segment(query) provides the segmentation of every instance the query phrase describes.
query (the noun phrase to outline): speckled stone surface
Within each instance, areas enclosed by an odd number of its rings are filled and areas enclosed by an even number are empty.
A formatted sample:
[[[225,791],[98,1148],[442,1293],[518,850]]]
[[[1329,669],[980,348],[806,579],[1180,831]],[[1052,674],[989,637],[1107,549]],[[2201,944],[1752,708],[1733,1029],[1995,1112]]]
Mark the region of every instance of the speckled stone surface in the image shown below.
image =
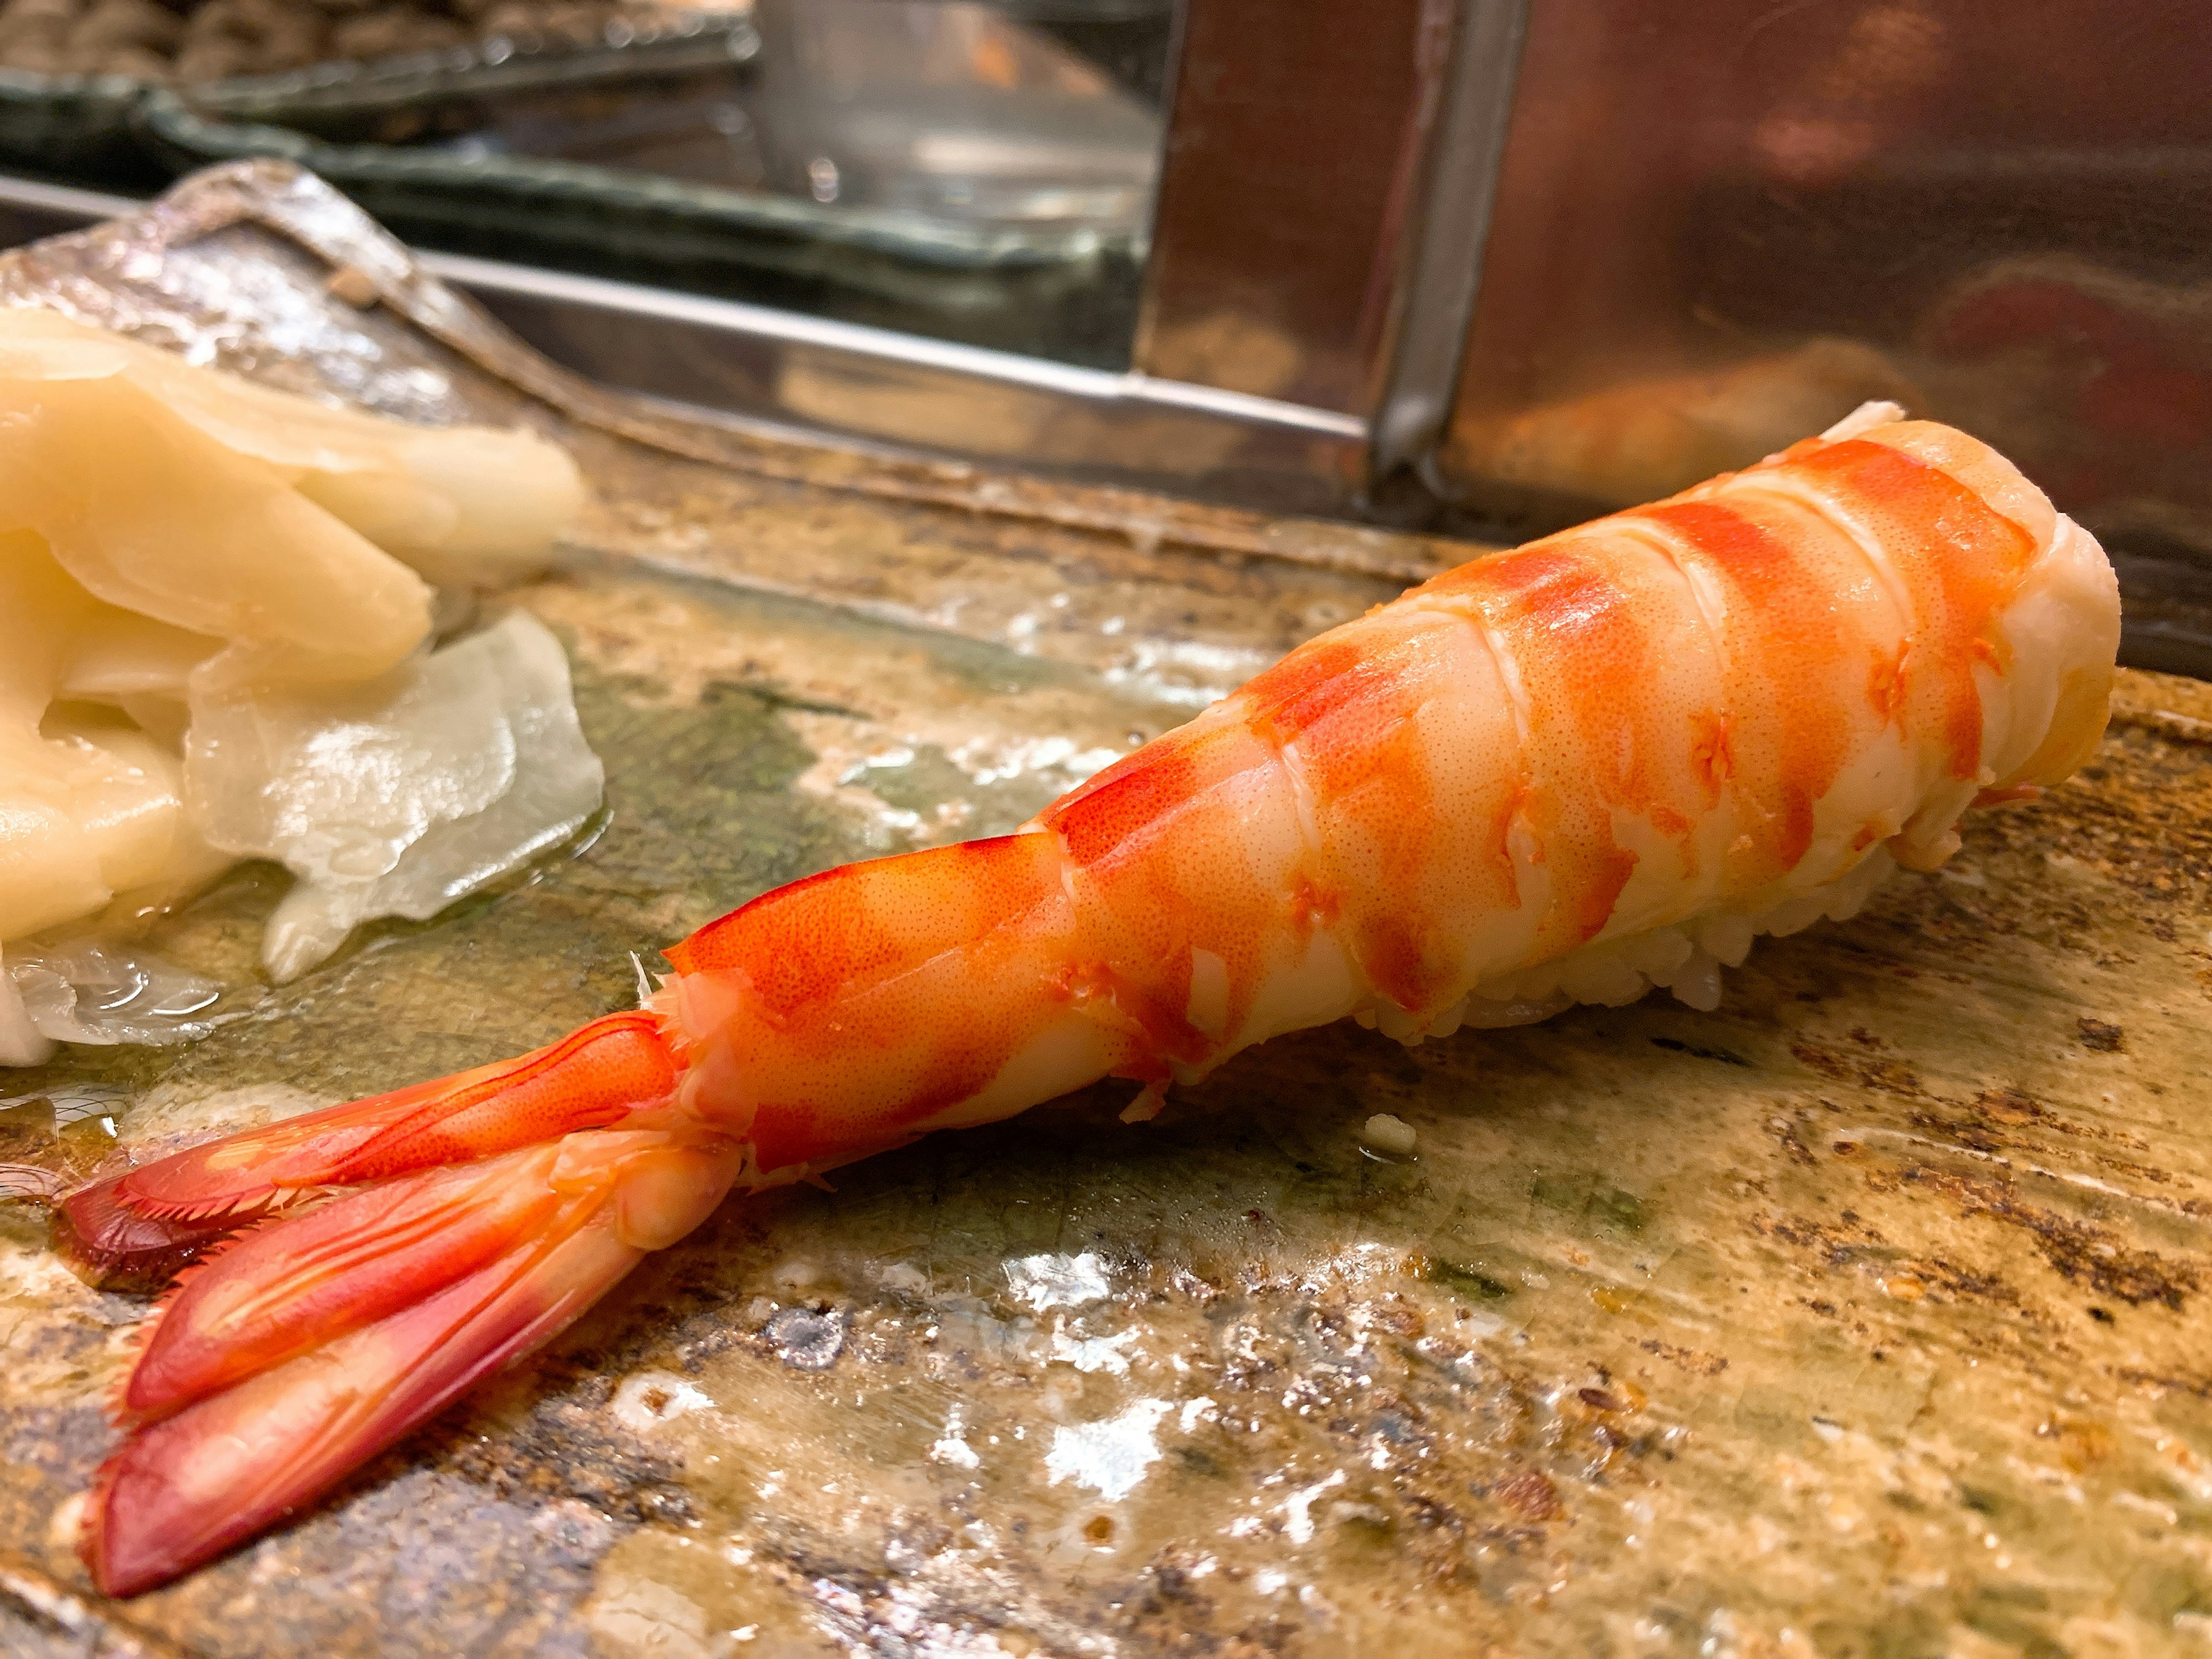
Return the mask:
[[[1858,920],[1759,946],[1711,1015],[1660,1000],[1407,1048],[1348,1026],[1268,1044],[1131,1127],[1122,1085],[842,1170],[834,1184],[731,1204],[535,1360],[364,1470],[326,1505],[180,1583],[118,1607],[95,1596],[70,1551],[75,1499],[112,1439],[100,1411],[143,1303],[85,1288],[58,1264],[35,1206],[0,1206],[0,1653],[26,1655],[1127,1656],[2161,1654],[2212,1649],[2212,693],[2192,683],[2130,674],[2098,763],[2040,804],[1978,814],[1952,867],[1896,879]],[[430,925],[386,927],[281,992],[252,981],[255,935],[282,877],[246,869],[163,927],[161,949],[234,982],[233,1022],[185,1050],[89,1052],[6,1079],[0,1163],[82,1173],[132,1146],[258,1119],[513,1053],[628,1000],[641,951],[776,883],[854,855],[997,830],[1297,640],[1390,592],[1384,579],[1177,535],[1123,535],[1089,494],[1057,516],[919,500],[837,461],[820,480],[659,448],[538,410],[582,455],[601,501],[564,566],[517,596],[570,644],[585,725],[609,766],[609,817],[589,843]],[[266,233],[228,230],[94,281],[82,253],[0,268],[0,289],[76,270],[76,305],[94,312],[136,282],[189,289],[178,332],[262,373],[437,414],[519,410],[514,396],[380,309],[328,351],[337,301]],[[1410,1155],[1363,1150],[1360,1126],[1386,1111],[1413,1128]],[[1415,567],[1435,549],[1380,538],[1366,552]],[[291,357],[252,319],[292,318]]]

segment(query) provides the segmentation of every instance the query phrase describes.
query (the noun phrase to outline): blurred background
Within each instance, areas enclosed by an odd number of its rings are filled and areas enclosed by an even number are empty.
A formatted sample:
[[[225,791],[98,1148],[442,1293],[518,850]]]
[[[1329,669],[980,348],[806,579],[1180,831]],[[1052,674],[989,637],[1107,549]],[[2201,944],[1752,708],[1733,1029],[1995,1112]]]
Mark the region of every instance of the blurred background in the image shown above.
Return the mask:
[[[5,0],[0,27],[0,229],[15,241],[87,222],[210,161],[270,154],[311,166],[382,219],[541,350],[599,379],[749,423],[1156,488],[1249,507],[1516,540],[1752,460],[1878,397],[1966,427],[2005,450],[2112,548],[2128,594],[2126,661],[2212,676],[2212,31],[2190,0]]]

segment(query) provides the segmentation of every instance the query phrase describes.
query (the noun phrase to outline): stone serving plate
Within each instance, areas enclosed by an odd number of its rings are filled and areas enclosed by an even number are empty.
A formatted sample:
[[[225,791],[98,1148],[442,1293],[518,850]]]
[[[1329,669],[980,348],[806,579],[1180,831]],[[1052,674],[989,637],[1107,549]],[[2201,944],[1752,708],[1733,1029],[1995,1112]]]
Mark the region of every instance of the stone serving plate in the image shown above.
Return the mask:
[[[179,1584],[119,1606],[94,1594],[71,1549],[78,1495],[113,1439],[100,1411],[144,1303],[84,1288],[54,1259],[35,1203],[0,1204],[0,1650],[10,1655],[1168,1656],[2154,1654],[2212,1639],[2212,1132],[2203,1120],[2212,1065],[2212,694],[2194,683],[2129,673],[2099,762],[2038,806],[1979,814],[1949,870],[1901,878],[1856,921],[1761,945],[1711,1015],[1661,1000],[1407,1049],[1350,1026],[1268,1044],[1129,1127],[1121,1085],[726,1208],[533,1361],[370,1466],[324,1506]],[[585,725],[609,766],[609,814],[595,840],[428,926],[388,927],[281,991],[253,980],[255,935],[283,878],[249,867],[159,929],[159,949],[236,986],[217,1034],[182,1050],[88,1050],[7,1079],[0,1156],[27,1188],[88,1172],[125,1147],[249,1122],[516,1052],[631,998],[629,957],[787,878],[860,854],[1012,827],[1101,756],[1159,732],[1288,647],[1469,549],[851,451],[674,416],[586,386],[523,350],[314,178],[258,162],[200,174],[138,216],[0,259],[0,300],[52,305],[286,386],[417,419],[527,421],[573,446],[598,497],[558,568],[514,595],[570,645]],[[1419,1131],[1412,1157],[1380,1162],[1357,1139],[1377,1110]]]

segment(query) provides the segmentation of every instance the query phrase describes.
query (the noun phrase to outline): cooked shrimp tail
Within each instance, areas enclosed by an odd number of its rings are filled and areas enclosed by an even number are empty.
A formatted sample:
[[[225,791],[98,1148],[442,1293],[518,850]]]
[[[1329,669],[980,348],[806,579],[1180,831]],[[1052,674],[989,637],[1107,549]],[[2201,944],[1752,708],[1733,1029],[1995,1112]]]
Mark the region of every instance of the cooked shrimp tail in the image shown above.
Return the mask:
[[[1942,864],[1964,812],[2057,783],[2094,751],[2104,726],[2118,629],[2117,585],[2098,545],[1985,445],[1880,407],[1744,472],[1456,569],[1307,644],[1188,724],[1122,757],[1012,836],[842,866],[763,896],[666,951],[673,972],[647,1000],[528,1056],[191,1148],[76,1194],[67,1211],[83,1254],[170,1261],[240,1229],[162,1307],[117,1401],[131,1437],[102,1473],[84,1541],[100,1585],[126,1594],[185,1571],[302,1506],[491,1370],[549,1340],[647,1252],[680,1238],[728,1192],[795,1180],[935,1131],[1000,1119],[1109,1076],[1135,1083],[1133,1118],[1251,1043],[1349,1016],[1407,1042],[1668,990],[1709,1009],[1754,939],[1852,915],[1890,870]]]
[[[128,1595],[164,1582],[292,1513],[487,1376],[565,1328],[648,1252],[686,1233],[719,1202],[743,1164],[742,1149],[724,1136],[652,1122],[676,1074],[650,1016],[603,1019],[535,1055],[177,1154],[101,1187],[102,1206],[125,1215],[138,1203],[173,1215],[263,1218],[185,1275],[152,1322],[114,1406],[134,1435],[101,1471],[81,1547],[97,1581],[110,1594]],[[362,1180],[374,1184],[292,1215],[303,1196]]]

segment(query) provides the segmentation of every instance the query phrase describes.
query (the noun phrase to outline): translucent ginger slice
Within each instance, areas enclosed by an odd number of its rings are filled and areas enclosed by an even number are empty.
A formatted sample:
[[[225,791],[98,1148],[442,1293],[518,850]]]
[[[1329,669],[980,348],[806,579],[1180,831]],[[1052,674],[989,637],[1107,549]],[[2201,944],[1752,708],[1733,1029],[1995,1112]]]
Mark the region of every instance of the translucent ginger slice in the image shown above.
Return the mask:
[[[34,534],[0,535],[0,938],[15,938],[102,907],[117,888],[155,880],[177,848],[181,815],[181,766],[177,756],[119,719],[104,723],[94,708],[54,705],[55,695],[69,678],[77,645],[108,612],[63,572]],[[203,657],[216,642],[201,640]]]
[[[88,593],[108,605],[224,642],[194,673],[199,682],[226,686],[351,682],[374,677],[403,659],[428,632],[431,592],[418,575],[302,495],[269,464],[223,449],[147,392],[119,379],[31,382],[0,379],[0,532],[34,532],[63,569]]]
[[[28,951],[9,951],[2,975],[15,994],[15,1004],[40,1038],[93,1045],[137,1043],[159,1046],[192,1040],[211,1030],[222,988],[214,981],[137,948],[81,939]]]
[[[25,383],[107,379],[130,384],[234,454],[267,462],[305,497],[434,580],[450,586],[512,580],[534,568],[581,508],[584,490],[574,463],[560,447],[534,434],[476,427],[424,428],[321,404],[259,386],[41,309],[0,311],[0,380]]]
[[[4,960],[0,960],[0,1067],[41,1065],[52,1057],[56,1042],[37,1029]]]
[[[107,902],[112,892],[100,879],[98,863],[69,815],[38,799],[0,796],[0,913],[14,934],[29,933],[98,909]]]
[[[197,710],[186,753],[188,799],[212,842],[228,852],[282,860],[297,878],[264,933],[263,963],[278,981],[294,978],[331,954],[362,921],[392,915],[425,921],[470,890],[579,832],[602,800],[604,773],[575,717],[567,662],[559,643],[537,619],[519,612],[366,687],[237,696]]]
[[[165,750],[147,733],[99,709],[75,705],[48,715],[37,756],[16,757],[0,742],[0,763],[17,775],[17,788],[67,812],[104,888],[111,894],[157,882],[181,851],[179,839],[191,834],[180,819],[183,769],[178,755]]]

